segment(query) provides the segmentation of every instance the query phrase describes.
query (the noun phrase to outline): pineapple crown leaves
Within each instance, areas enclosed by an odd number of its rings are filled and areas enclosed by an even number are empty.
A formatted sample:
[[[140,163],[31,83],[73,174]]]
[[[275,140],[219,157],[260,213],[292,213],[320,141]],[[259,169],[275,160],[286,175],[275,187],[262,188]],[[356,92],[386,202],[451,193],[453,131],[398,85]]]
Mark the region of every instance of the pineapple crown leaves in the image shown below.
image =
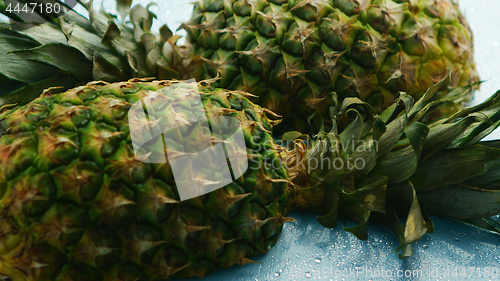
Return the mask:
[[[499,125],[499,92],[480,105],[464,109],[448,119],[442,119],[430,124],[421,123],[425,118],[443,105],[451,102],[447,93],[460,96],[473,86],[450,89],[451,77],[449,72],[444,79],[427,90],[421,99],[415,102],[411,96],[402,92],[396,102],[378,116],[370,105],[356,98],[345,99],[340,110],[331,108],[334,126],[331,131],[325,132],[323,128],[314,141],[299,132],[290,132],[284,135],[284,141],[292,141],[293,150],[299,148],[303,153],[294,155],[295,159],[287,162],[297,166],[289,170],[297,192],[295,204],[319,214],[318,220],[324,226],[335,227],[337,219],[351,219],[359,224],[354,227],[343,227],[362,239],[367,239],[366,224],[370,218],[379,221],[393,230],[401,244],[397,251],[402,251],[401,257],[412,255],[411,245],[426,233],[433,231],[433,225],[425,212],[428,204],[422,209],[417,196],[423,187],[430,186],[437,189],[442,185],[459,184],[474,176],[482,176],[490,170],[493,175],[500,170],[495,164],[499,154],[483,152],[490,149],[477,142]],[[481,209],[481,218],[495,213],[498,208],[490,205]],[[345,127],[339,129],[334,123],[342,118],[348,118],[351,122]],[[454,156],[442,170],[441,158],[449,154]],[[474,153],[479,156],[468,162],[465,156]],[[399,222],[398,215],[406,216],[406,224]],[[468,173],[462,172],[473,163],[475,168]],[[328,159],[333,166],[323,166]],[[474,191],[486,197],[486,192]],[[317,122],[321,122],[319,115],[314,117]],[[482,154],[476,146],[482,146]],[[433,213],[436,208],[429,208]]]
[[[156,16],[148,10],[151,4],[144,8],[138,5],[131,8],[128,0],[118,1],[117,5],[122,21],[118,21],[116,16],[103,11],[99,12],[93,9],[92,1],[87,3],[77,1],[89,11],[89,20],[83,17],[59,0],[42,0],[48,3],[64,5],[66,12],[57,18],[51,18],[45,24],[33,25],[15,17],[14,13],[7,12],[5,5],[0,5],[0,13],[19,21],[13,24],[30,28],[14,29],[7,24],[0,23],[0,60],[4,62],[0,67],[0,80],[9,86],[0,90],[0,105],[17,102],[22,105],[36,98],[42,90],[52,86],[62,86],[62,90],[81,85],[93,80],[103,80],[108,82],[123,81],[133,77],[156,77],[160,79],[180,78],[181,75],[195,70],[199,60],[185,58],[186,47],[177,47],[178,36],[174,36],[167,26],[161,27],[159,35],[151,33],[151,25]],[[131,26],[125,24],[123,13],[130,11]]]
[[[491,113],[498,110],[498,93],[482,104],[472,108],[466,108],[456,114],[459,118],[442,119],[442,121],[429,125],[429,133],[421,148],[421,157],[416,170],[409,179],[388,187],[388,198],[394,197],[400,199],[405,197],[389,194],[403,187],[408,190],[410,186],[413,191],[407,192],[409,199],[416,196],[411,194],[418,192],[420,205],[416,201],[412,203],[409,214],[419,209],[421,204],[424,209],[433,213],[461,219],[480,218],[498,213],[498,206],[491,204],[482,204],[493,198],[498,199],[498,195],[490,190],[471,187],[467,184],[474,183],[470,186],[486,186],[481,180],[487,175],[495,174],[497,170],[493,169],[498,157],[498,151],[485,148],[483,143],[478,143],[481,138],[498,126],[498,117]],[[406,230],[404,235],[401,227],[397,221],[393,220],[395,224],[389,225],[398,236],[405,238],[401,240],[404,257],[411,254],[410,248],[407,247],[413,239],[407,239]],[[423,210],[421,214],[429,233],[432,229],[432,225]],[[451,201],[457,198],[468,198],[464,201],[470,200],[468,206],[462,201]],[[436,92],[437,87],[428,91],[431,95]],[[477,204],[472,207],[472,201]],[[386,212],[385,216],[392,215]],[[427,106],[421,106],[424,110]],[[434,189],[434,193],[428,191]]]
[[[117,0],[116,2],[117,6],[117,10],[123,20],[130,12],[130,7],[132,3],[132,0]]]
[[[482,141],[471,146],[449,149],[437,153],[435,158],[424,161],[422,165],[428,165],[428,169],[432,169],[434,174],[419,168],[411,178],[415,183],[421,205],[426,210],[436,215],[452,218],[492,231],[500,233],[499,224],[487,217],[500,214],[498,203],[500,199],[500,194],[498,190],[499,174],[500,145],[498,140],[493,141]],[[422,186],[430,180],[435,180],[428,186]],[[438,162],[445,163],[437,168]]]

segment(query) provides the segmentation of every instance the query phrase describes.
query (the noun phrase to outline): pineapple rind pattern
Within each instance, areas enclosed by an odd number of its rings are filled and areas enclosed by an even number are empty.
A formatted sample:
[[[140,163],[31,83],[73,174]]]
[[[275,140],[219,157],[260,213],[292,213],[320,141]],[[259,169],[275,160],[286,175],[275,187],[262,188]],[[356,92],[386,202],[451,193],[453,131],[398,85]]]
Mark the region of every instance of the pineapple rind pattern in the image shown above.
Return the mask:
[[[192,45],[192,56],[200,56],[204,62],[204,79],[221,76],[217,85],[223,88],[244,90],[257,96],[255,102],[283,116],[283,122],[275,128],[281,134],[287,131],[296,130],[309,133],[308,117],[316,113],[328,119],[329,107],[332,103],[338,107],[346,97],[357,97],[371,104],[379,113],[397,99],[401,90],[418,100],[427,89],[445,77],[449,68],[452,72],[452,87],[463,86],[479,81],[473,57],[472,33],[456,2],[449,0],[260,0],[201,0],[196,3],[191,20],[182,26],[187,32],[189,41]],[[445,107],[433,117],[449,116],[463,105],[471,96],[470,92],[454,106]]]
[[[172,277],[201,276],[214,272],[216,268],[249,263],[251,256],[268,251],[275,243],[285,221],[290,193],[288,175],[282,166],[262,165],[279,157],[277,152],[263,149],[276,146],[270,133],[271,127],[263,109],[247,100],[240,92],[214,89],[200,84],[195,90],[200,93],[207,116],[224,115],[236,117],[241,121],[249,156],[253,157],[245,174],[229,185],[207,194],[184,201],[180,200],[168,161],[162,164],[144,163],[135,157],[130,136],[127,113],[132,104],[148,93],[178,83],[174,81],[158,81],[148,82],[133,80],[112,84],[95,82],[57,94],[46,93],[26,106],[3,110],[0,117],[0,275],[17,280],[163,280]]]

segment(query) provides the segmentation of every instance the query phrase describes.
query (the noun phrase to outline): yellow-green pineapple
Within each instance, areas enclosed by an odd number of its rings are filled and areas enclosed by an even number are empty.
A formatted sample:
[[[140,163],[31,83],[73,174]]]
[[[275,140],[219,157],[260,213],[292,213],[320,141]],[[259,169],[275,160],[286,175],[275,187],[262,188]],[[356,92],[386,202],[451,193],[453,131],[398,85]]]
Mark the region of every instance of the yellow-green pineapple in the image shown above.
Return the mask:
[[[283,116],[283,123],[276,129],[281,133],[295,129],[302,132],[317,133],[319,128],[311,129],[308,118],[315,112],[329,120],[328,107],[333,103],[339,106],[346,97],[356,97],[368,102],[380,113],[397,99],[399,91],[403,91],[417,99],[431,86],[446,76],[448,67],[452,72],[451,86],[464,86],[478,81],[473,55],[472,34],[456,2],[449,0],[208,0],[196,1],[192,19],[182,26],[188,33],[188,40],[191,44],[191,57],[198,55],[204,60],[204,74],[201,78],[221,77],[217,85],[224,88],[244,90],[257,96],[253,101]],[[472,96],[468,93],[455,101],[456,105],[448,106],[437,112],[435,117],[450,115]]]

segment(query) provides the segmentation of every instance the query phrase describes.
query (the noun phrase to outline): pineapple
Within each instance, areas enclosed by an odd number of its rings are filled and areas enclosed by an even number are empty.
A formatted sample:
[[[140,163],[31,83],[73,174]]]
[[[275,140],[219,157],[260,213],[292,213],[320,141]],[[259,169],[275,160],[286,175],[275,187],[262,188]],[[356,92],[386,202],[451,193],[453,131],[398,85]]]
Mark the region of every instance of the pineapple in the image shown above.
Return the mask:
[[[329,120],[328,110],[331,103],[340,106],[346,97],[357,97],[369,103],[380,113],[396,99],[399,91],[404,91],[417,99],[431,86],[445,77],[448,68],[452,70],[452,86],[464,86],[478,81],[473,55],[472,34],[456,2],[449,0],[287,0],[199,0],[195,5],[191,20],[182,26],[188,33],[188,39],[192,46],[192,56],[201,56],[204,62],[204,79],[221,75],[218,86],[230,89],[240,89],[256,95],[255,102],[283,116],[283,123],[275,128],[282,133],[293,129],[309,133],[314,122],[310,122],[311,115],[318,114]],[[436,113],[434,117],[449,116],[472,96],[468,93],[456,101],[456,105],[445,107]],[[311,131],[317,133],[318,127]]]
[[[190,84],[173,81],[143,81],[139,79],[111,84],[99,81],[56,94],[46,91],[38,98],[22,107],[3,106],[0,117],[0,276],[14,281],[41,280],[162,280],[174,277],[203,276],[221,267],[250,263],[252,255],[266,252],[275,244],[284,223],[294,220],[285,216],[293,207],[318,213],[320,222],[327,227],[336,227],[337,219],[358,221],[359,226],[344,228],[363,240],[367,238],[367,220],[372,219],[390,227],[401,242],[402,256],[412,255],[411,244],[433,229],[432,223],[418,203],[415,189],[425,186],[425,180],[437,173],[418,163],[425,161],[439,161],[443,153],[474,153],[480,139],[499,125],[500,101],[496,95],[481,105],[461,111],[451,118],[426,125],[419,122],[455,97],[469,91],[469,87],[448,89],[451,79],[449,75],[414,103],[411,96],[404,94],[380,115],[367,103],[355,98],[345,98],[341,108],[332,108],[333,119],[348,119],[350,124],[341,130],[321,131],[315,141],[298,132],[288,132],[283,139],[290,144],[277,145],[272,136],[272,124],[266,116],[273,112],[251,103],[248,93],[213,88],[213,80]],[[230,117],[239,120],[244,137],[248,167],[241,176],[223,187],[186,200],[182,199],[170,157],[164,162],[153,160],[154,151],[182,157],[203,147],[201,140],[222,143],[226,140],[203,131],[184,126],[175,127],[167,148],[145,141],[146,152],[136,148],[133,128],[150,128],[152,132],[164,119],[186,124],[193,122],[190,104],[182,103],[187,95],[200,95],[204,116],[208,117],[212,131],[217,127],[212,117]],[[168,99],[167,91],[181,97],[181,108],[173,110],[167,103],[157,103],[155,109],[166,109],[165,119],[148,118],[137,119],[129,113],[131,108],[156,93],[155,100]],[[198,175],[205,170],[218,175],[219,168],[208,157],[190,178],[200,180],[202,188],[214,183]],[[474,212],[476,217],[491,213],[490,205]],[[397,214],[409,217],[404,225],[398,219]],[[434,190],[454,182],[435,183]],[[485,152],[478,161],[492,161]],[[462,174],[461,180],[482,174]],[[483,173],[492,166],[484,165]],[[237,166],[230,162],[234,173]]]
[[[16,280],[135,280],[158,280],[176,276],[201,276],[213,272],[216,268],[251,262],[249,256],[265,252],[275,243],[284,222],[291,219],[285,217],[292,192],[287,173],[281,165],[269,166],[264,164],[279,157],[273,138],[268,132],[272,128],[263,109],[253,104],[238,92],[211,90],[205,86],[175,89],[184,97],[186,93],[200,94],[207,117],[231,116],[240,120],[244,136],[248,144],[252,144],[252,160],[244,176],[216,191],[187,200],[181,200],[169,161],[161,163],[150,163],[136,154],[130,131],[132,125],[142,127],[141,119],[128,118],[128,113],[133,104],[155,91],[175,86],[176,82],[168,81],[141,82],[134,81],[111,84],[96,82],[58,94],[45,94],[27,105],[4,111],[0,116],[0,218],[0,274]],[[169,146],[168,152],[178,155],[186,154],[188,147],[196,147],[209,136],[203,131],[180,127],[179,134],[187,133],[192,135],[176,143],[178,150]],[[205,159],[208,171],[216,172],[220,170]],[[184,120],[190,117],[172,110],[176,118]],[[190,142],[191,146],[183,148],[183,142]]]
[[[0,104],[28,102],[37,96],[29,96],[49,87],[62,86],[66,89],[95,80],[115,82],[135,77],[155,77],[159,79],[206,79],[222,76],[215,85],[222,88],[243,90],[257,96],[252,101],[283,116],[283,122],[275,127],[274,134],[280,136],[287,131],[294,130],[316,134],[320,128],[319,123],[329,122],[328,109],[333,102],[338,108],[346,97],[356,97],[368,102],[380,113],[396,99],[399,91],[404,91],[418,99],[425,90],[445,76],[448,68],[453,72],[452,86],[463,86],[478,81],[473,58],[472,34],[456,3],[450,0],[373,0],[289,1],[201,0],[195,7],[191,20],[183,25],[188,34],[188,45],[179,47],[176,43],[180,36],[174,36],[167,26],[163,26],[158,35],[150,30],[155,15],[138,5],[130,9],[130,25],[117,21],[113,15],[93,10],[91,2],[84,4],[90,15],[89,20],[71,11],[45,24],[27,29],[11,30],[7,24],[0,26],[6,44],[0,44],[0,58],[13,65],[4,69],[0,68],[0,83],[12,85],[0,90]],[[472,96],[470,91],[435,113],[430,119],[450,115]],[[130,1],[116,1],[123,17],[129,9]],[[0,3],[0,12],[12,17]],[[62,54],[68,54],[62,59],[56,60]]]

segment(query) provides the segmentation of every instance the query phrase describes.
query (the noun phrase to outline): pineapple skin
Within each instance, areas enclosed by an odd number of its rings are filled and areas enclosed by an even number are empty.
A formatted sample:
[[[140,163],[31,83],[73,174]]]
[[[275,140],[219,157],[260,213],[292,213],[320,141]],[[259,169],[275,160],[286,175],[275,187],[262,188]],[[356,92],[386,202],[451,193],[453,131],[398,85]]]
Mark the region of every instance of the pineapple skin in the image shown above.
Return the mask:
[[[191,56],[200,56],[204,62],[204,72],[200,79],[212,78],[221,75],[218,86],[229,89],[241,89],[257,96],[253,101],[283,116],[283,122],[274,129],[281,133],[292,130],[310,133],[311,127],[307,119],[311,114],[318,113],[327,120],[331,103],[339,106],[346,97],[357,97],[371,104],[379,113],[393,103],[402,90],[417,99],[431,86],[446,76],[448,67],[452,72],[452,87],[463,86],[479,81],[474,62],[472,33],[456,2],[449,0],[231,0],[201,0],[196,3],[191,20],[182,26],[187,32],[192,51]],[[434,118],[448,116],[463,106],[464,101],[460,101],[454,106],[444,107]],[[470,100],[471,92],[464,100]]]
[[[285,217],[292,192],[287,174],[282,165],[264,165],[280,158],[270,132],[271,126],[264,109],[252,103],[239,92],[222,90],[199,84],[198,88],[207,116],[233,116],[241,121],[248,154],[252,157],[247,171],[234,182],[207,194],[180,202],[169,163],[159,164],[141,162],[135,156],[132,146],[127,115],[128,109],[148,93],[175,84],[175,80],[145,82],[137,79],[118,83],[95,82],[57,94],[46,93],[24,106],[11,109],[3,108],[0,119],[0,275],[14,281],[35,280],[162,280],[174,277],[202,276],[215,272],[217,268],[252,262],[249,257],[269,250],[275,243],[284,223],[290,219]]]

